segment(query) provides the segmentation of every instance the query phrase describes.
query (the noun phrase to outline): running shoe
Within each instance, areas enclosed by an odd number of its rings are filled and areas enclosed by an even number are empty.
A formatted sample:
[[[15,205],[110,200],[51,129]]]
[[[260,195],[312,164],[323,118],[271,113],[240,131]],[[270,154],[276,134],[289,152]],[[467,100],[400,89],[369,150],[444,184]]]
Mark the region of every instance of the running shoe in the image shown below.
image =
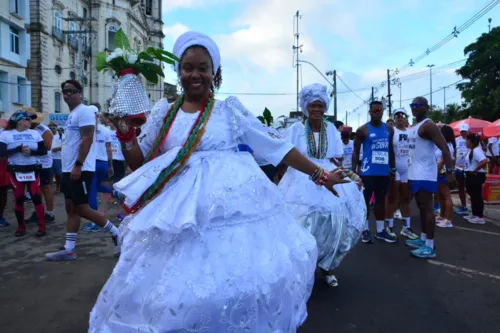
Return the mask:
[[[469,220],[477,218],[477,217],[471,214],[463,216],[464,219]]]
[[[395,232],[394,233],[394,228],[392,227],[386,227],[386,229],[385,230],[392,236],[396,238],[397,238],[397,236]]]
[[[388,243],[395,243],[397,239],[396,235],[392,233],[385,229],[375,234],[376,239],[381,240],[379,241],[384,241]]]
[[[1,216],[0,217],[0,228],[4,228],[9,226],[10,225],[6,219],[5,221],[5,218]]]
[[[437,226],[443,228],[452,228],[453,226],[450,220],[446,219],[440,219],[439,222],[436,223]]]
[[[361,241],[364,243],[369,244],[373,243],[370,231],[368,230],[366,230],[362,232]]]
[[[441,213],[439,207],[438,209],[434,209],[434,214],[435,216],[439,216],[440,214]]]
[[[121,238],[120,240],[118,236],[111,236],[112,240],[115,246],[114,252],[114,256],[116,257],[120,256],[121,252]]]
[[[469,224],[470,223],[475,224],[481,224],[481,225],[486,223],[485,219],[483,218],[478,217],[474,217],[470,219],[468,219]]]
[[[47,253],[46,256],[46,261],[62,261],[73,260],[77,259],[77,255],[75,250],[68,251],[64,248],[61,248],[59,251],[51,253]]]
[[[15,237],[22,237],[26,235],[26,230],[25,226],[18,226],[15,232]]]
[[[459,207],[461,208],[457,208],[453,211],[457,214],[460,215],[468,215],[469,213],[468,209],[465,207]]]
[[[402,215],[400,210],[398,209],[394,214],[393,218],[396,219],[401,219],[399,220],[403,219]]]
[[[408,228],[404,227],[401,231],[401,233],[400,233],[402,236],[407,238],[411,240],[414,240],[419,238],[419,236],[414,233],[411,228]]]
[[[94,223],[87,223],[82,229],[82,231],[89,232],[93,232],[93,233],[101,231],[100,230],[100,228]]]
[[[44,219],[46,224],[49,223],[53,223],[55,222],[55,218],[54,215],[51,215],[47,213],[44,214]]]
[[[435,258],[436,256],[436,250],[429,247],[424,245],[424,246],[417,249],[411,251],[411,254],[416,257],[418,258],[425,259]]]
[[[411,248],[418,249],[424,247],[425,247],[425,242],[423,241],[419,238],[411,240],[407,240],[406,239],[405,244]]]
[[[119,212],[118,214],[117,212],[116,219],[121,222],[125,218],[125,214],[121,212]]]

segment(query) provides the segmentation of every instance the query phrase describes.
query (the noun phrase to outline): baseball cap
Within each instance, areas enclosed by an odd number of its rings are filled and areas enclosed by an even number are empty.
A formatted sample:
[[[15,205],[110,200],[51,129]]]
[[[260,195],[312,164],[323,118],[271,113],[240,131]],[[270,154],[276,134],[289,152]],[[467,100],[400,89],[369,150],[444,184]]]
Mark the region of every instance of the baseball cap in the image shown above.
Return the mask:
[[[460,132],[465,131],[469,131],[470,129],[469,125],[465,123],[461,123],[458,127],[458,128]]]
[[[30,107],[27,107],[22,109],[22,111],[26,112],[31,115],[35,115],[36,117],[32,119],[36,119],[37,120],[33,122],[38,124],[42,123],[45,117],[44,114],[38,111],[34,108]]]
[[[16,123],[20,120],[23,119],[30,119],[32,120],[37,118],[37,115],[35,114],[29,114],[28,112],[21,110],[19,110],[15,112],[14,113],[10,118],[9,121]]]

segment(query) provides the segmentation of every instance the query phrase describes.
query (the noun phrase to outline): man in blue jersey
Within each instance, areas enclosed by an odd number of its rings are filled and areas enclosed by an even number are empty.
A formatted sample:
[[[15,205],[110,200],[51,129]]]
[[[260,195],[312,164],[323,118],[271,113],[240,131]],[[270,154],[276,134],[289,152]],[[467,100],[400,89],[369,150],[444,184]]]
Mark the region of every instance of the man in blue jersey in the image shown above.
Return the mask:
[[[390,243],[394,243],[397,239],[396,235],[388,229],[384,228],[385,212],[385,200],[389,186],[391,177],[395,176],[395,160],[394,151],[392,145],[392,139],[394,132],[392,128],[382,121],[383,112],[382,103],[378,101],[372,101],[370,104],[370,121],[357,129],[352,160],[352,165],[356,173],[361,176],[365,187],[364,192],[364,196],[367,207],[367,216],[363,233],[361,238],[363,243],[372,243],[372,240],[368,225],[369,221],[369,203],[373,193],[375,198],[375,208],[376,226],[377,230],[375,237],[380,240]],[[361,146],[363,146],[363,159],[359,161]]]

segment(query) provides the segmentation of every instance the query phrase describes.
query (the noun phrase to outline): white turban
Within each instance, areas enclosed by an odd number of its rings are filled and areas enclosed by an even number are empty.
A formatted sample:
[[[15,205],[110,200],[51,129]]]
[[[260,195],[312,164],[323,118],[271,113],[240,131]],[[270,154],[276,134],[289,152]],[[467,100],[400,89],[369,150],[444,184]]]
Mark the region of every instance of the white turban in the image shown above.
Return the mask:
[[[188,48],[196,45],[204,47],[207,50],[211,57],[213,66],[213,75],[215,75],[220,65],[221,59],[219,49],[216,43],[208,36],[198,32],[190,31],[185,33],[178,37],[174,45],[173,50],[173,54],[180,59],[184,53]],[[174,65],[174,70],[180,75],[179,63],[177,61]]]
[[[316,83],[303,87],[300,92],[299,97],[299,103],[302,111],[307,118],[309,116],[308,111],[308,105],[316,101],[322,101],[325,105],[325,111],[328,109],[330,100],[327,93],[327,86]]]

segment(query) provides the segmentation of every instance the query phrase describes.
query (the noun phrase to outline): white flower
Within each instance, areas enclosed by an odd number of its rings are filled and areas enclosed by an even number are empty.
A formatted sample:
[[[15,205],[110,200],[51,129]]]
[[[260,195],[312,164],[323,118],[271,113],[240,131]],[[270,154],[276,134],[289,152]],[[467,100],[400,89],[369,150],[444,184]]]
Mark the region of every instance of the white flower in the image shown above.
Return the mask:
[[[124,50],[120,49],[121,48],[116,48],[106,59],[107,62],[109,62],[116,58],[124,55]]]
[[[128,53],[127,58],[128,58],[127,60],[129,64],[135,64],[138,59],[138,55],[135,53]]]

